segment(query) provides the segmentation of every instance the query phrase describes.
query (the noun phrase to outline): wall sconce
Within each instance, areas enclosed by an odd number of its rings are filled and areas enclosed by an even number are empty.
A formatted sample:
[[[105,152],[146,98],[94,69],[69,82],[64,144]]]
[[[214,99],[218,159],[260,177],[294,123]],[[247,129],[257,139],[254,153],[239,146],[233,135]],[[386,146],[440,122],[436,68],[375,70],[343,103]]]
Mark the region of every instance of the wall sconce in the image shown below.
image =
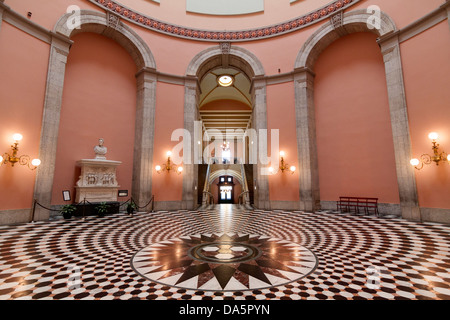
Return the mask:
[[[166,172],[170,173],[171,169],[179,174],[181,174],[183,170],[183,167],[181,166],[176,167],[178,166],[172,164],[170,158],[172,154],[171,151],[168,151],[167,154],[167,158],[168,156],[166,163],[162,165],[157,165],[155,168],[158,174],[164,171],[168,171]]]
[[[290,166],[285,162],[284,158],[285,154],[284,151],[280,151],[280,164],[279,168],[281,171],[283,173],[288,170],[292,174],[296,171],[296,167],[294,166]],[[268,169],[270,174],[274,174],[275,170],[273,167],[269,167]]]
[[[35,159],[31,160],[31,158],[27,155],[17,156],[19,149],[18,144],[19,146],[19,141],[21,141],[23,137],[21,134],[17,133],[13,135],[14,145],[11,145],[12,154],[4,153],[3,156],[0,156],[0,165],[6,164],[10,163],[13,168],[16,163],[18,163],[21,165],[27,165],[29,169],[34,170],[42,163],[39,159]]]
[[[439,137],[438,133],[434,132],[431,132],[428,136],[431,141],[432,141],[432,145],[433,155],[425,154],[421,155],[420,160],[415,158],[410,160],[410,164],[416,168],[414,169],[420,170],[423,168],[424,164],[428,165],[432,163],[433,161],[437,166],[441,162],[445,162],[446,160],[449,164],[450,162],[450,155],[443,151],[439,152],[439,144],[437,144],[437,140]]]

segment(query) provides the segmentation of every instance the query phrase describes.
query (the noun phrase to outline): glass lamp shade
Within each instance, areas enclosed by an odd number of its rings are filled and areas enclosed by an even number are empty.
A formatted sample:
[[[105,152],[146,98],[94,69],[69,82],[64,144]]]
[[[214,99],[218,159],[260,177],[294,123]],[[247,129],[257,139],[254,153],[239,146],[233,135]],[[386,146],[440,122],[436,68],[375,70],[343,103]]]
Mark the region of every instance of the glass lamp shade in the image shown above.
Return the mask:
[[[172,153],[171,151],[167,151],[166,155],[169,157],[173,154]]]
[[[285,152],[284,151],[280,151],[280,156],[283,157],[285,156]]]
[[[183,170],[183,166],[182,168],[181,166],[177,168],[177,169],[180,174]]]
[[[274,168],[273,167],[269,167],[268,170],[271,175],[274,171]]]
[[[13,139],[16,141],[20,141],[24,138],[23,137],[20,133],[16,133],[13,135]]]
[[[439,138],[439,134],[435,132],[431,132],[430,134],[429,132],[428,138],[431,140],[437,140]]]
[[[161,171],[161,166],[159,165],[158,164],[155,168],[156,171]]]
[[[420,161],[417,159],[412,159],[411,158],[410,163],[412,166],[416,166],[419,165]]]
[[[447,154],[447,159],[450,163],[450,154],[448,156]],[[0,162],[1,162],[1,161],[0,160]]]
[[[31,163],[32,165],[37,167],[38,166],[41,164],[41,160],[39,159],[33,159]]]
[[[290,168],[291,172],[295,172],[296,168],[295,166],[291,166]]]
[[[0,165],[3,161],[4,159],[1,155],[0,158]]]

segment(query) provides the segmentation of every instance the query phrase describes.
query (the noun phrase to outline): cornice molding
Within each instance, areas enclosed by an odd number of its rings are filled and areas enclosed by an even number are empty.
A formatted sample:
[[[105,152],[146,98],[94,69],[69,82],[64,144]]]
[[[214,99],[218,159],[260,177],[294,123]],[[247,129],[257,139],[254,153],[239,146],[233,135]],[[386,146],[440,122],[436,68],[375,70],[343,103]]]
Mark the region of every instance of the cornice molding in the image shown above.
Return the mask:
[[[401,43],[408,40],[421,33],[427,30],[441,22],[448,19],[448,11],[450,7],[450,1],[448,0],[438,8],[432,11],[428,14],[411,23],[403,28],[379,38],[377,42],[381,45],[385,44],[393,39],[397,39],[398,37],[398,42]]]
[[[140,13],[119,3],[115,0],[87,0],[108,12],[113,12],[124,19],[147,29],[171,36],[198,41],[209,41],[213,42],[224,41],[230,42],[251,41],[259,40],[279,36],[305,28],[330,17],[338,12],[346,9],[363,0],[336,0],[314,11],[290,20],[276,24],[268,26],[242,30],[230,31],[206,30],[176,25],[156,19]]]
[[[70,39],[66,37],[45,28],[21,15],[13,10],[1,0],[0,1],[0,11],[2,20],[38,39],[50,44],[57,42],[64,43],[70,47],[74,43]],[[398,40],[401,43],[430,28],[448,18],[450,4],[450,0],[448,0],[438,8],[428,14],[399,30],[390,33],[378,39],[379,44],[386,47],[389,42]],[[269,85],[293,81],[296,75],[305,71],[296,69],[290,72],[279,74],[263,76],[257,80],[262,80]],[[165,73],[155,70],[146,70],[147,72],[154,73],[157,77],[157,81],[163,82],[176,85],[185,85],[186,81],[193,80],[183,75],[174,75]],[[336,11],[327,16],[329,18],[340,11]],[[222,50],[227,49],[227,46],[221,46]],[[119,13],[114,12],[116,16]],[[98,1],[96,0],[87,0],[90,1]],[[356,3],[354,0],[352,3]],[[228,43],[233,41],[227,41]]]
[[[68,45],[72,45],[72,41],[66,37],[53,32],[28,19],[24,16],[16,12],[6,5],[0,0],[0,9],[3,13],[2,16],[2,20],[23,31],[36,38],[49,44],[51,44],[53,39],[56,39],[63,42],[67,43]]]

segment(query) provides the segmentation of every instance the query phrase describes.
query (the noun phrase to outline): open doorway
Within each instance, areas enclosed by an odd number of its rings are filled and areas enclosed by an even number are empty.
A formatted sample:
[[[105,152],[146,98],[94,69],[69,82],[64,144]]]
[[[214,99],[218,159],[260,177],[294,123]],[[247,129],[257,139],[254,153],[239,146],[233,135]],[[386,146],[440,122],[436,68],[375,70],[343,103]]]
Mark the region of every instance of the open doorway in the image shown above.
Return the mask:
[[[222,176],[219,178],[218,191],[218,204],[233,204],[234,202],[234,189],[235,185],[234,184],[233,177],[231,176]]]

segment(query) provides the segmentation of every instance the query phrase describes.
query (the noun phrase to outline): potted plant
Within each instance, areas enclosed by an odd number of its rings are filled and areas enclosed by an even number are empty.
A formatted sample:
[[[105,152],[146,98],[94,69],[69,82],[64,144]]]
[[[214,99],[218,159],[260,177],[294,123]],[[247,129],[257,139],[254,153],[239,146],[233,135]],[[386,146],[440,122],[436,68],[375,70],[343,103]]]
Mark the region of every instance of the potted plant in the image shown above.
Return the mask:
[[[130,202],[129,204],[128,202],[127,208],[127,210],[126,208],[128,214],[132,215],[137,208],[137,206],[134,202]]]
[[[66,205],[64,205],[61,209],[61,214],[63,215],[64,219],[69,219],[71,218],[73,213],[76,209],[76,207],[70,204]]]
[[[99,216],[102,217],[103,217],[106,212],[107,212],[109,205],[106,204],[106,202],[103,202],[99,204],[94,208],[96,209]]]

